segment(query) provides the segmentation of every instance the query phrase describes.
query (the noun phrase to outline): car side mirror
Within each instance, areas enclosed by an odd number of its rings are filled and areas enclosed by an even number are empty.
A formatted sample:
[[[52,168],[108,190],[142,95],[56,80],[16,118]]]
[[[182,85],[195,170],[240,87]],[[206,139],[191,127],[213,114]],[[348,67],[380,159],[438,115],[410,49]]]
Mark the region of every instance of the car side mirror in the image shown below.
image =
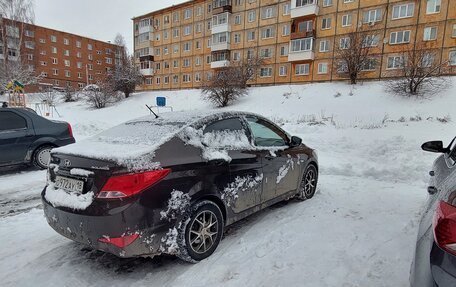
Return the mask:
[[[291,142],[290,143],[291,147],[295,147],[301,145],[302,143],[302,139],[296,136],[292,136],[291,138]]]
[[[444,148],[443,146],[443,142],[441,141],[430,141],[425,143],[420,147],[425,151],[437,153],[444,153],[448,152],[448,148]]]

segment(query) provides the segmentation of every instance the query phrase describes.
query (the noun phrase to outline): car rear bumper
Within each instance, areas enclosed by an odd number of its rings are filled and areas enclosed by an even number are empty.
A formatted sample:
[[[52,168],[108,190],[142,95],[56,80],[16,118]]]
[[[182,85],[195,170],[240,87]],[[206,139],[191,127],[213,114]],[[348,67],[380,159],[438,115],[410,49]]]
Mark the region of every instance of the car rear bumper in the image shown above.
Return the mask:
[[[433,278],[437,286],[456,286],[456,256],[453,255],[443,250],[434,242],[433,243],[430,259],[431,269]]]
[[[108,214],[100,215],[84,215],[73,212],[64,208],[57,208],[51,205],[43,196],[42,198],[45,216],[49,225],[58,233],[72,240],[89,246],[94,249],[110,253],[120,257],[154,256],[163,253],[171,253],[165,244],[168,240],[167,236],[175,225],[173,222],[162,221],[155,223],[153,219],[158,218],[153,215],[156,212],[145,212],[136,202],[119,210],[119,212],[113,211]],[[127,235],[132,235],[138,234],[137,239],[125,247],[121,248],[109,243],[100,242],[99,239],[104,238],[118,238]]]

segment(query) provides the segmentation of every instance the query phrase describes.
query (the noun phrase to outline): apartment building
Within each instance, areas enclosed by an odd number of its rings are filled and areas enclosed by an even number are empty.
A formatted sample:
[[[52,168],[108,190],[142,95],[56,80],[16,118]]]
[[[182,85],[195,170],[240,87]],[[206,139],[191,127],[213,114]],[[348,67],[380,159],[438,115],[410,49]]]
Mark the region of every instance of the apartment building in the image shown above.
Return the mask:
[[[257,55],[264,59],[264,65],[259,72],[259,77],[251,84],[262,85],[340,80],[345,79],[344,67],[337,55],[337,50],[344,47],[349,48],[347,36],[354,31],[368,32],[372,61],[367,62],[359,77],[365,79],[379,79],[400,75],[402,59],[405,51],[419,47],[433,50],[435,56],[427,60],[445,63],[447,73],[456,75],[456,0],[266,0],[193,0],[134,18],[134,46],[136,62],[146,79],[140,89],[149,90],[199,88],[203,79],[211,78],[216,69],[222,68],[235,61]]]
[[[110,43],[96,40],[65,32],[29,24],[13,22],[7,19],[1,19],[1,31],[6,33],[6,37],[1,37],[0,46],[0,61],[21,61],[24,66],[42,77],[38,85],[25,86],[26,92],[36,92],[43,88],[51,86],[59,88],[71,87],[78,90],[89,84],[93,84],[100,80],[104,79],[109,71],[113,69],[121,56],[122,48]]]

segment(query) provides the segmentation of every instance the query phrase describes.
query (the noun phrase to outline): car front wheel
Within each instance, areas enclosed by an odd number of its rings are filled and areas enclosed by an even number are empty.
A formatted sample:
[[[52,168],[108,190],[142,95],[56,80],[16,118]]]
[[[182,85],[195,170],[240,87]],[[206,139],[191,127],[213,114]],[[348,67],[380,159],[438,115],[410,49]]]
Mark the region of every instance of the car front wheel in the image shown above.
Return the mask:
[[[224,219],[221,210],[216,204],[211,201],[201,201],[193,206],[189,215],[180,223],[181,227],[179,231],[180,235],[179,246],[180,252],[177,256],[187,262],[195,263],[209,257],[216,249],[222,238],[224,225]]]
[[[314,196],[316,191],[318,179],[318,173],[316,168],[313,164],[309,164],[304,173],[299,187],[299,191],[297,195],[298,200],[303,200],[310,199]]]
[[[43,146],[42,146],[35,150],[33,158],[33,164],[37,167],[43,169],[47,169],[49,164],[50,157],[51,151],[53,148],[53,146],[47,145]]]

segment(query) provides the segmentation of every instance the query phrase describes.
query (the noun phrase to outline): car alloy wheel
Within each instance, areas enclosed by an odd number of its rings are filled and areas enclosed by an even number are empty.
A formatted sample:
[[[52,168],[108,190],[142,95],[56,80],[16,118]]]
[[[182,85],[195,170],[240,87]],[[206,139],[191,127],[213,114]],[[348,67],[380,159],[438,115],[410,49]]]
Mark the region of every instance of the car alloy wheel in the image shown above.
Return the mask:
[[[195,253],[202,254],[206,252],[214,245],[216,237],[218,233],[218,223],[216,215],[212,211],[206,210],[199,213],[194,219],[191,224],[190,229],[189,235],[188,242],[190,242],[190,246]]]
[[[306,170],[303,176],[300,186],[300,190],[298,196],[299,199],[303,200],[307,199],[311,199],[314,195],[316,190],[318,179],[318,174],[316,169],[314,165],[309,165]]]
[[[178,242],[179,248],[179,254],[176,255],[183,260],[188,262],[195,263],[209,257],[216,249],[222,238],[224,225],[224,218],[218,205],[211,201],[207,200],[204,200],[193,205],[189,211],[188,215],[183,218],[178,225],[179,227],[179,238]]]

